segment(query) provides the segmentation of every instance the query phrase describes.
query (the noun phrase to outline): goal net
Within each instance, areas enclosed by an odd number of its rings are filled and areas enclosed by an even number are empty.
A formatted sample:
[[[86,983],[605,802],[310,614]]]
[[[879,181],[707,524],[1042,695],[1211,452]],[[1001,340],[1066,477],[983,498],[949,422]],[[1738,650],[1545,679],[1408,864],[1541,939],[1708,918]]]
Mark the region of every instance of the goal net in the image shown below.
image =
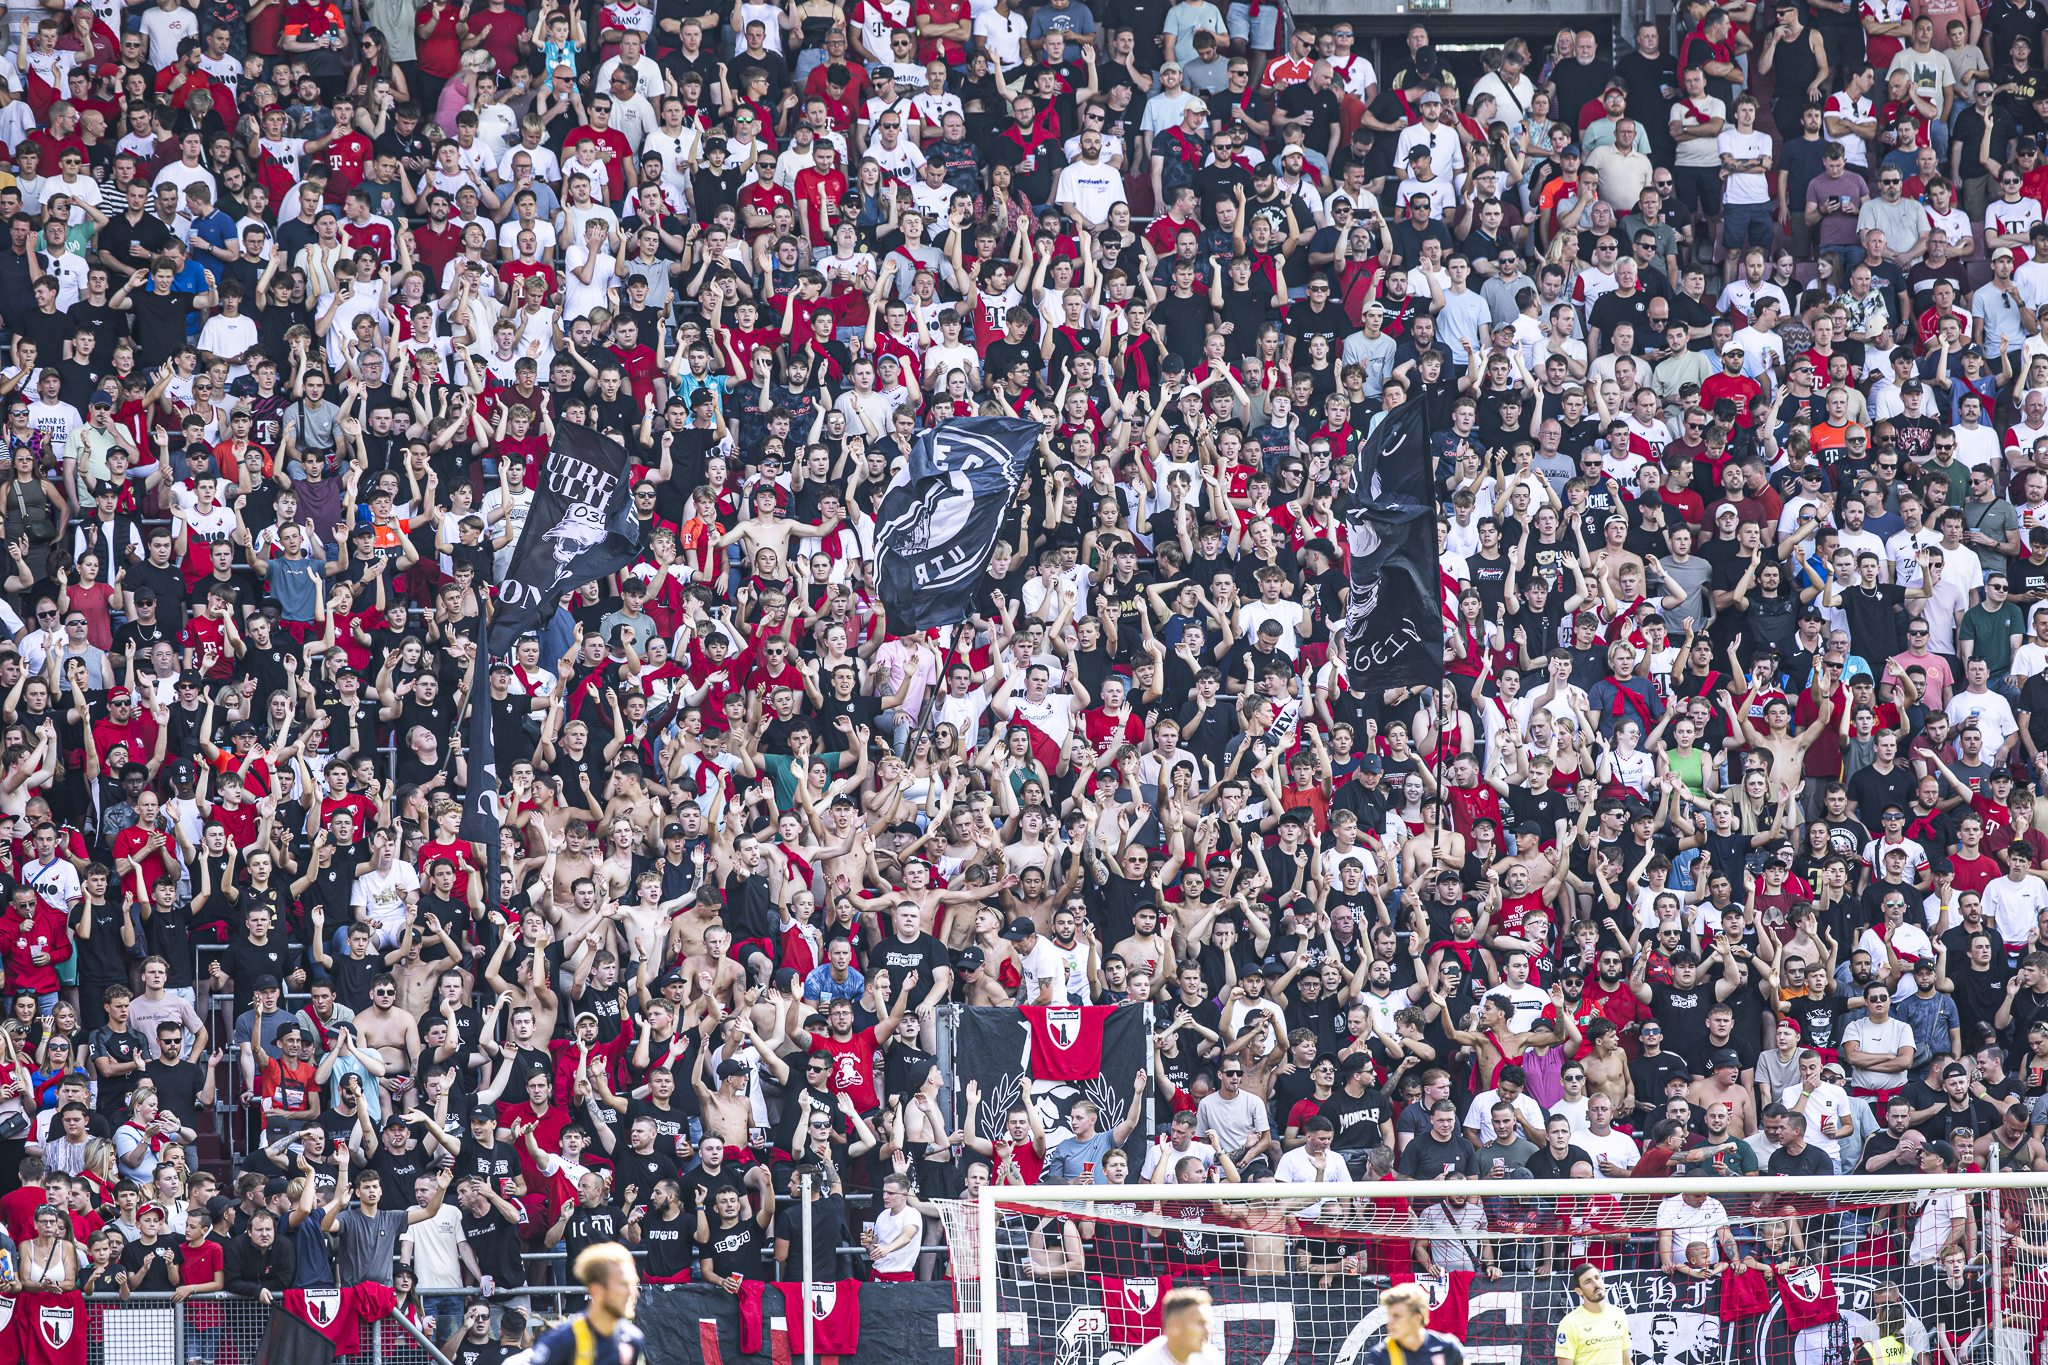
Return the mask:
[[[1628,1316],[1634,1365],[1850,1365],[1895,1298],[1905,1343],[1935,1365],[2033,1365],[2044,1356],[2041,1326],[2048,1282],[2048,1177],[2009,1173],[1793,1180],[1750,1178],[1541,1181],[1525,1179],[1325,1185],[1000,1186],[942,1206],[958,1309],[947,1328],[962,1365],[1114,1365],[1160,1332],[1160,1303],[1173,1288],[1198,1284],[1210,1294],[1229,1365],[1352,1365],[1385,1336],[1378,1292],[1392,1283],[1418,1281],[1432,1302],[1431,1327],[1462,1339],[1466,1360],[1492,1365],[1552,1362],[1557,1322],[1578,1303],[1568,1274],[1587,1262],[1602,1269],[1609,1300]]]

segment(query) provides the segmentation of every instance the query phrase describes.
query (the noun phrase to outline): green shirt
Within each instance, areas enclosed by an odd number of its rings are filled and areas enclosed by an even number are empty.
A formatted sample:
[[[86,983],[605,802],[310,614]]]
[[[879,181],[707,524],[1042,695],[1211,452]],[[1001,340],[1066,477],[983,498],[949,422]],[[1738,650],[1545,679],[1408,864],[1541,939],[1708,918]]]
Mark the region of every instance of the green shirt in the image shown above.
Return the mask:
[[[1717,1154],[1723,1163],[1728,1175],[1748,1175],[1757,1173],[1762,1169],[1751,1146],[1744,1141],[1735,1141],[1732,1146]],[[1712,1176],[1721,1173],[1714,1168],[1713,1159],[1703,1162],[1674,1168],[1674,1174]]]
[[[1993,682],[2009,674],[2014,654],[2012,638],[2026,634],[2024,614],[2020,607],[2008,601],[1994,612],[1981,604],[1971,608],[1965,613],[1958,631],[1958,653],[1963,642],[1973,642],[1969,657],[1985,659]]]

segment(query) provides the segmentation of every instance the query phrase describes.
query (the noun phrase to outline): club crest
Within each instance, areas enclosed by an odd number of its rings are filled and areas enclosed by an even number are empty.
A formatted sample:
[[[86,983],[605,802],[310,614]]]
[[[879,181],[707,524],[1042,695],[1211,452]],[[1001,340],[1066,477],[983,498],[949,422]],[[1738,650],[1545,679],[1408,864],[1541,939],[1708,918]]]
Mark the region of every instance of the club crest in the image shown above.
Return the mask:
[[[1123,1293],[1130,1309],[1139,1315],[1149,1314],[1159,1300],[1159,1286],[1157,1278],[1134,1278],[1123,1281]]]
[[[811,1313],[814,1320],[822,1320],[831,1316],[836,1306],[837,1286],[831,1283],[814,1283],[810,1288],[809,1300]]]
[[[1071,1047],[1079,1037],[1082,1017],[1079,1008],[1056,1008],[1046,1011],[1046,1026],[1053,1042],[1061,1048]]]
[[[337,1319],[340,1309],[339,1291],[334,1289],[310,1289],[303,1292],[307,1315],[314,1325],[324,1330]]]
[[[39,1309],[38,1328],[42,1339],[52,1350],[63,1348],[71,1338],[74,1328],[74,1310],[68,1307],[44,1306]]]

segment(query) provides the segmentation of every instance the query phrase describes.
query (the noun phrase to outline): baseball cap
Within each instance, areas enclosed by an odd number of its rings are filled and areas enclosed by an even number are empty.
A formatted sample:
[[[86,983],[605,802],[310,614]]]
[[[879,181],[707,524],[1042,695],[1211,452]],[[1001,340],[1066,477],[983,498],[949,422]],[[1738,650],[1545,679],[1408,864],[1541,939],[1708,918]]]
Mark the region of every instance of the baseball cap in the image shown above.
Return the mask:
[[[1035,935],[1037,931],[1033,920],[1028,917],[1019,917],[1012,920],[1009,926],[1001,932],[1000,936],[1004,941],[1018,942]]]
[[[281,984],[277,976],[265,974],[256,978],[251,987],[252,991],[275,990],[281,989]],[[284,1027],[297,1027],[294,1025],[287,1025]]]
[[[1378,755],[1368,754],[1360,758],[1358,768],[1360,772],[1383,772],[1383,762]]]
[[[662,831],[663,839],[686,837],[686,833],[681,823],[671,822]]]
[[[957,969],[963,972],[971,971],[979,969],[985,965],[985,955],[979,947],[971,947],[961,951],[956,962]]]
[[[1708,1060],[1710,1069],[1719,1069],[1725,1067],[1740,1068],[1740,1056],[1734,1048],[1724,1048],[1715,1049],[1710,1055]]]
[[[109,704],[127,703],[132,701],[132,695],[127,687],[113,687],[108,694],[108,700]]]

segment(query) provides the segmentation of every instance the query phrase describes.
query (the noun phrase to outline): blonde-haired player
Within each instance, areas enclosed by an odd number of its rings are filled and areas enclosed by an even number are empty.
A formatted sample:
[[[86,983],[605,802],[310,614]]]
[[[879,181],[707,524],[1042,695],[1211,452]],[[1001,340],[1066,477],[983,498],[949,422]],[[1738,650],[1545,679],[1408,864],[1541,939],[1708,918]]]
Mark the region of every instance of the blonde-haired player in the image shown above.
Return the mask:
[[[1170,1291],[1161,1305],[1162,1333],[1130,1356],[1126,1365],[1225,1365],[1220,1341],[1212,1337],[1211,1299],[1206,1290],[1198,1287],[1182,1287]]]
[[[1462,1347],[1457,1339],[1428,1329],[1427,1322],[1430,1306],[1427,1293],[1420,1284],[1409,1282],[1395,1285],[1379,1293],[1379,1303],[1386,1316],[1386,1337],[1367,1354],[1366,1365],[1463,1365]]]
[[[526,1356],[531,1365],[635,1365],[646,1357],[643,1333],[631,1322],[641,1283],[630,1251],[615,1241],[587,1247],[576,1258],[572,1274],[586,1287],[589,1307],[544,1333]]]
[[[1572,1275],[1572,1284],[1581,1299],[1580,1306],[1566,1315],[1559,1323],[1554,1351],[1557,1365],[1631,1365],[1630,1337],[1625,1312],[1607,1303],[1602,1272],[1589,1262],[1580,1266]]]

